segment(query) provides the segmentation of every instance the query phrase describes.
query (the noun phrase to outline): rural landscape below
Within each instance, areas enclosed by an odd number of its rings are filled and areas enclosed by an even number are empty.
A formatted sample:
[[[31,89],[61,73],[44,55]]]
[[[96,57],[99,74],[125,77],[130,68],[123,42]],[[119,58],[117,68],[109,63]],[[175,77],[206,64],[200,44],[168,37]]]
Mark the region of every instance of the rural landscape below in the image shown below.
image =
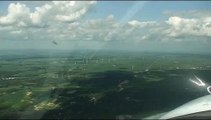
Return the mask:
[[[104,118],[142,118],[157,113],[166,112],[187,102],[196,98],[209,94],[206,90],[196,86],[190,80],[197,76],[209,83],[211,82],[211,55],[183,54],[154,53],[140,52],[116,51],[97,51],[80,50],[74,51],[30,50],[26,51],[22,50],[6,50],[1,52],[0,59],[0,95],[0,118],[49,118]]]

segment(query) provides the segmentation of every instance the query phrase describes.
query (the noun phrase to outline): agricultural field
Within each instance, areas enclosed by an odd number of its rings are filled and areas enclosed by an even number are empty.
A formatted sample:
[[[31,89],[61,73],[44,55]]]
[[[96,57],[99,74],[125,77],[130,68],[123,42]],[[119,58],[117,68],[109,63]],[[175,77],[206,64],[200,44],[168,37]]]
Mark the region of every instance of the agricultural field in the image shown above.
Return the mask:
[[[193,99],[209,94],[205,88],[198,87],[189,80],[196,76],[204,80],[207,84],[211,84],[211,55],[160,53],[132,52],[126,51],[89,51],[85,50],[77,51],[47,51],[49,50],[10,51],[0,51],[0,118],[25,118],[23,119],[31,118],[35,119],[46,118],[91,118],[114,118],[118,119],[125,118],[142,118],[154,114],[169,111]]]

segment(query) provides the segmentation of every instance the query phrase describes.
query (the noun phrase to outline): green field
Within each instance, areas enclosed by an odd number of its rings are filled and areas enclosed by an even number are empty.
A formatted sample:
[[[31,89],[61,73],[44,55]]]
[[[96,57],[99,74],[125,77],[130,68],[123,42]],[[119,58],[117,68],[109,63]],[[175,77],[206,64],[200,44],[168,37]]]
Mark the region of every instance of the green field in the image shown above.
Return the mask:
[[[61,51],[57,52],[51,51],[27,51],[29,52],[20,51],[17,53],[13,51],[0,51],[0,118],[87,118],[117,118],[120,116],[134,116],[138,115],[142,117],[160,112],[165,112],[193,99],[207,94],[206,90],[196,88],[189,80],[194,74],[204,79],[207,83],[211,83],[211,55],[178,54],[133,52],[119,51]]]

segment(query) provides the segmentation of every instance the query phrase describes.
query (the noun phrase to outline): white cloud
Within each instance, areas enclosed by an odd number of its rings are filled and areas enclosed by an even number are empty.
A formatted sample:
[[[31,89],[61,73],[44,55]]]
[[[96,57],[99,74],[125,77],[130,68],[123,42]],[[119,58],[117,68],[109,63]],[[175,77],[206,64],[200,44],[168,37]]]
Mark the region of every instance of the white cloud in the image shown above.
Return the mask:
[[[192,19],[178,17],[174,16],[175,17],[170,17],[166,22],[170,27],[164,32],[169,36],[175,37],[178,36],[185,35],[202,36],[211,36],[211,17],[201,18],[194,18],[196,19],[190,18]]]
[[[5,16],[0,16],[0,25],[6,25],[19,24],[20,26],[25,24],[25,22],[27,22],[29,20],[29,16],[28,16],[30,12],[30,9],[26,7],[26,5],[18,3],[17,4],[11,3],[8,7],[8,14]]]
[[[37,7],[35,12],[31,14],[31,17],[34,23],[39,24],[44,22],[45,23],[47,22],[56,20],[58,22],[72,22],[78,19],[86,13],[90,7],[91,6],[95,4],[95,2],[91,1],[79,2],[78,0],[77,2],[73,1],[53,1],[53,2],[46,4],[40,7]]]
[[[4,16],[0,16],[0,25],[16,25],[20,27],[25,26],[23,27],[30,26],[34,26],[32,25],[41,26],[48,25],[50,21],[52,25],[54,21],[54,23],[57,22],[71,22],[77,20],[83,16],[88,11],[90,7],[96,3],[95,1],[83,1],[85,2],[77,1],[52,1],[54,2],[49,2],[44,4],[44,5],[35,8],[35,11],[30,11],[30,10],[25,4],[21,3],[11,3],[8,7],[8,14]]]
[[[128,24],[134,27],[148,27],[153,26],[154,27],[158,25],[157,22],[153,21],[147,21],[143,22],[135,20],[131,20],[133,21],[129,21]]]

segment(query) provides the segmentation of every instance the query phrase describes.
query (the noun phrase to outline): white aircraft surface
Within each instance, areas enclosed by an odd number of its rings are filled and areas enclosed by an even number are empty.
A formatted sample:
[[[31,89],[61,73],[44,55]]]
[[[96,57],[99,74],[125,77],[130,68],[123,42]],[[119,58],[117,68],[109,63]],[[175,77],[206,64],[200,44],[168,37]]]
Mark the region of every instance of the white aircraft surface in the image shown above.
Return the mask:
[[[181,116],[185,116],[189,115],[193,117],[194,116],[196,117],[211,118],[211,113],[210,115],[211,109],[211,95],[208,95],[201,97],[191,101],[169,112],[158,114],[145,118],[143,119],[167,119],[176,118],[180,117],[181,119]],[[198,115],[193,115],[193,114],[197,114]],[[208,112],[209,110],[209,114]]]

